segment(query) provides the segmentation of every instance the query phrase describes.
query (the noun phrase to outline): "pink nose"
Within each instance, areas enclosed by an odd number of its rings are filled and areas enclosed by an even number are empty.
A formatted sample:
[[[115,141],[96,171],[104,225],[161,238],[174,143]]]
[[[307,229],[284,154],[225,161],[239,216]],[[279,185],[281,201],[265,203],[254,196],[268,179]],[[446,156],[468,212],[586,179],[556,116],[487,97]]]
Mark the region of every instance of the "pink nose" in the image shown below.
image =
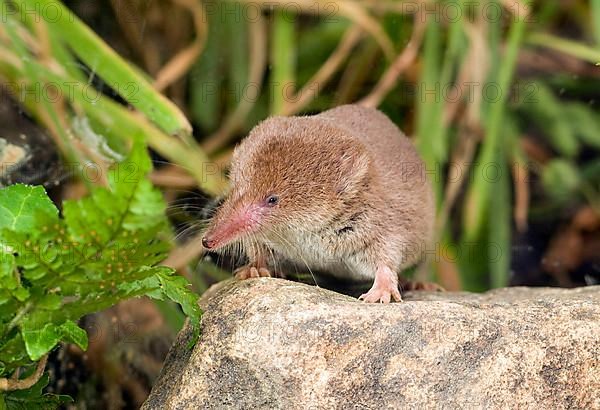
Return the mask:
[[[207,249],[211,249],[214,247],[215,243],[215,241],[207,238],[208,237],[203,237],[202,241],[202,245]]]

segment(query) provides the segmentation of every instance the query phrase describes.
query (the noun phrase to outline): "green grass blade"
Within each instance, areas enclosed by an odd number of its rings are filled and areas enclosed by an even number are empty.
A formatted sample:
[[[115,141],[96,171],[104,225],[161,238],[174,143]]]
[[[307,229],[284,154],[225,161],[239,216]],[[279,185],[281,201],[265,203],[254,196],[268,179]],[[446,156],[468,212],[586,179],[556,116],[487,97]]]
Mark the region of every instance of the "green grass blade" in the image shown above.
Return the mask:
[[[272,24],[272,33],[271,62],[272,66],[271,85],[270,89],[272,92],[271,99],[271,114],[276,115],[282,113],[288,97],[294,96],[295,62],[296,53],[295,40],[295,20],[292,14],[282,11],[275,11]]]
[[[526,41],[529,44],[536,45],[552,49],[595,64],[600,63],[600,50],[581,43],[545,33],[537,32],[527,36]]]
[[[498,288],[507,286],[510,278],[511,244],[511,211],[512,207],[511,190],[511,171],[508,166],[504,146],[507,144],[500,144],[500,149],[497,151],[496,160],[498,174],[497,185],[494,190],[494,197],[491,203],[490,209],[491,219],[490,217],[487,256],[488,254],[490,273],[490,284],[492,288]],[[508,141],[517,142],[516,128],[508,125],[505,133]],[[506,135],[509,133],[513,135]]]
[[[212,132],[218,128],[221,110],[221,93],[223,78],[221,67],[221,57],[223,49],[224,27],[219,21],[223,14],[221,2],[217,1],[210,4],[214,9],[214,13],[208,14],[208,36],[203,53],[193,67],[191,77],[195,80],[190,82],[189,92],[191,101],[190,108],[192,120],[201,127],[204,132],[208,133]]]
[[[417,140],[416,145],[425,162],[427,169],[434,169],[438,159],[440,149],[435,147],[441,142],[432,140],[433,134],[433,129],[441,119],[440,115],[441,109],[441,103],[440,96],[437,91],[439,83],[441,62],[441,29],[439,24],[430,19],[425,33],[424,44],[423,68],[416,95],[417,125]],[[436,196],[439,197],[441,187],[436,187]]]
[[[104,132],[108,132],[126,141],[144,140],[155,150],[170,161],[183,167],[195,178],[199,186],[211,194],[219,194],[224,190],[225,182],[220,171],[214,164],[201,150],[191,149],[178,138],[166,134],[151,123],[144,117],[138,115],[124,106],[101,94],[94,101],[86,97],[85,93],[75,92],[70,92],[70,86],[80,90],[86,85],[64,74],[60,75],[50,70],[29,57],[28,63],[31,71],[44,80],[44,84],[48,82],[59,88],[61,95],[68,96],[70,104],[76,107],[75,111],[86,115],[92,123],[101,126]],[[9,74],[12,82],[25,86],[31,77],[20,67],[11,66],[5,62],[0,67],[4,75]],[[37,114],[44,106],[40,107],[36,94],[25,93],[25,99],[21,102],[31,111]],[[66,117],[67,121],[73,120]]]
[[[249,57],[248,24],[243,15],[242,8],[236,6],[235,13],[228,14],[224,24],[227,32],[228,48],[229,52],[229,88],[230,92],[228,93],[229,111],[233,111],[239,103],[240,99],[244,98],[244,93],[249,77]]]
[[[591,0],[590,3],[592,22],[593,28],[593,32],[596,44],[596,48],[600,48],[600,0]]]
[[[59,1],[53,0],[19,0],[18,3],[22,10],[44,10],[50,8],[57,11],[51,16],[47,13],[41,13],[39,17],[44,18],[50,28],[56,32],[62,41],[66,42],[82,61],[133,106],[139,110],[168,134],[186,136],[191,134],[191,126],[179,109],[170,101],[154,89],[151,83],[136,69],[124,60],[77,17]],[[131,87],[135,87],[135,93],[131,93]]]
[[[37,101],[37,108],[34,112],[38,119],[43,122],[54,131],[55,136],[59,139],[61,150],[68,160],[74,163],[78,161],[77,153],[72,148],[68,142],[68,134],[61,121],[53,103],[48,100],[48,94],[39,92],[46,79],[42,77],[36,67],[32,56],[25,44],[16,31],[20,24],[16,19],[6,16],[6,21],[5,26],[12,43],[13,50],[19,58],[21,62],[26,82],[22,82],[21,86],[27,87],[33,85],[34,94]],[[6,10],[8,6],[6,1],[2,0],[2,8]]]
[[[469,189],[466,200],[464,219],[464,236],[466,241],[477,241],[485,223],[485,218],[491,198],[492,184],[483,177],[483,168],[494,161],[500,141],[500,137],[504,119],[507,100],[519,49],[524,37],[526,16],[517,15],[509,30],[506,49],[500,65],[496,82],[499,89],[504,91],[496,102],[489,107],[489,114],[486,126],[486,136],[480,153],[476,162],[475,173],[475,178]]]

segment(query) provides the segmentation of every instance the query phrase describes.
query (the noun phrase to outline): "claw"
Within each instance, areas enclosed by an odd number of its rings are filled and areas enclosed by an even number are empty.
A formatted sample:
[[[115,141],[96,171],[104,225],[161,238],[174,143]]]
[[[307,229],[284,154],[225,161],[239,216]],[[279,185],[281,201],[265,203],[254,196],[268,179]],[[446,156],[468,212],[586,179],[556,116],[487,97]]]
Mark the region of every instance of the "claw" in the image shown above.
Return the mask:
[[[402,302],[401,296],[398,290],[376,288],[374,287],[366,293],[360,296],[359,299],[367,303],[378,303],[376,302],[385,303],[390,303],[392,299],[396,302]]]
[[[396,302],[401,302],[402,300],[397,284],[397,275],[390,269],[386,267],[383,267],[377,270],[374,283],[371,289],[366,293],[360,296],[359,299],[369,303],[389,303],[392,299]]]

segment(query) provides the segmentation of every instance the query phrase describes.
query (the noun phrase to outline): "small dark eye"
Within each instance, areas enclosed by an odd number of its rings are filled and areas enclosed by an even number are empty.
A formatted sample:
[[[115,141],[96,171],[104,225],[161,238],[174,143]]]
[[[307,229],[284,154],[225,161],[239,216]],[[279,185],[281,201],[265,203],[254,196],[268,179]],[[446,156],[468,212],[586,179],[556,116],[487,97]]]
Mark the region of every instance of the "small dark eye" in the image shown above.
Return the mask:
[[[266,198],[266,204],[269,206],[273,206],[277,205],[279,201],[279,197],[276,195],[271,195]]]

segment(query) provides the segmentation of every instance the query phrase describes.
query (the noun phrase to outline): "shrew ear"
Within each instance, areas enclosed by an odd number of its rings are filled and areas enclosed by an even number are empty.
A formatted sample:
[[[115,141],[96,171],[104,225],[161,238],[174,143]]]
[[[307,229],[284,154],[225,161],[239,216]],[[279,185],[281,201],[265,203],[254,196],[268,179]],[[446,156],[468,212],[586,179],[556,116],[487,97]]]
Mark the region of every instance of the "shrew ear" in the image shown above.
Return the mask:
[[[371,158],[363,147],[352,144],[345,147],[340,151],[339,162],[339,171],[337,177],[338,184],[337,189],[337,193],[352,193],[360,190],[369,173]]]

